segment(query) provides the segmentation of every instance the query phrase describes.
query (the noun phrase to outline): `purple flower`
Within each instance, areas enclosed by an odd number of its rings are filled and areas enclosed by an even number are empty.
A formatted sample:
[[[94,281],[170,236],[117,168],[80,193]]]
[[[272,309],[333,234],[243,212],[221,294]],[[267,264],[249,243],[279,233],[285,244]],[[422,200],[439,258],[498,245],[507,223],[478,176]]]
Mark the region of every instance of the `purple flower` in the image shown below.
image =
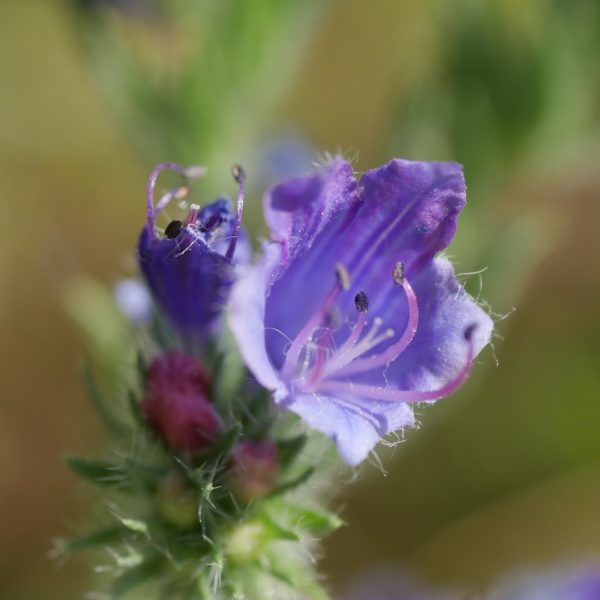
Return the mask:
[[[414,424],[413,403],[434,401],[455,391],[467,377],[475,356],[489,341],[493,323],[456,280],[449,260],[435,256],[448,245],[455,233],[458,214],[465,204],[465,185],[460,165],[453,163],[427,163],[396,160],[364,174],[357,183],[349,164],[338,158],[312,176],[288,180],[266,193],[265,215],[272,234],[260,261],[239,279],[232,290],[229,319],[245,362],[261,384],[270,389],[276,402],[301,416],[308,424],[333,438],[344,461],[358,465],[384,434]]]
[[[247,259],[249,255],[249,246],[241,225],[244,194],[244,174],[240,167],[234,167],[234,176],[239,185],[237,214],[231,212],[228,200],[221,198],[202,208],[192,203],[185,221],[174,220],[169,223],[162,234],[157,233],[155,219],[173,199],[181,199],[187,195],[188,185],[181,185],[169,191],[154,206],[153,197],[156,180],[160,172],[167,169],[180,173],[188,180],[201,176],[205,171],[200,167],[185,168],[173,163],[162,163],[153,170],[148,181],[147,198],[147,222],[140,237],[137,250],[140,267],[157,303],[186,342],[193,347],[214,331],[233,280],[234,260]]]

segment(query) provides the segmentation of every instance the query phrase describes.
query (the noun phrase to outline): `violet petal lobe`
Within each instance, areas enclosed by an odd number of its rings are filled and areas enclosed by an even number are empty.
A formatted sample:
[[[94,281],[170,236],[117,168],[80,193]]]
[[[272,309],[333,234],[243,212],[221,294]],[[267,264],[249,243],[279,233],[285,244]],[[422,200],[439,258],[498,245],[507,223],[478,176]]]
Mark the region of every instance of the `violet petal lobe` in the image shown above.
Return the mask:
[[[221,255],[212,249],[202,240],[198,239],[190,232],[184,231],[175,239],[164,238],[158,239],[151,237],[145,227],[141,235],[138,246],[138,258],[141,269],[157,303],[179,331],[190,334],[194,332],[203,337],[208,333],[209,328],[218,316],[226,299],[227,290],[233,279],[229,262]]]
[[[343,398],[314,394],[312,395],[299,395],[284,402],[284,406],[298,415],[310,426],[330,437],[336,445],[340,457],[350,465],[357,465],[365,459],[370,451],[386,433],[416,425],[412,408],[406,404],[399,404],[392,406],[388,403],[374,401],[369,403],[353,397]]]
[[[355,192],[356,184],[351,166],[345,161],[338,158],[333,161],[322,170],[311,176],[292,178],[272,188],[265,193],[264,206],[265,218],[273,240],[280,242],[283,248],[283,258],[286,263],[294,259],[296,255],[311,247],[316,238],[331,221],[346,213],[352,203],[358,201]]]

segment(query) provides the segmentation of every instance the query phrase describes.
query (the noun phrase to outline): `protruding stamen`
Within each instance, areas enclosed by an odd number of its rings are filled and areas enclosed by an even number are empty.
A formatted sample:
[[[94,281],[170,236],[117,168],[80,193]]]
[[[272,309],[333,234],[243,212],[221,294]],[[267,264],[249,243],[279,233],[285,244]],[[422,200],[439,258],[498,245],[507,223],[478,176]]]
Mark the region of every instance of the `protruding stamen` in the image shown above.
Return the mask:
[[[355,306],[357,311],[361,313],[367,313],[369,306],[369,299],[364,291],[360,291],[355,297]]]
[[[154,218],[156,218],[169,203],[173,200],[183,200],[189,193],[190,189],[188,185],[183,185],[175,188],[164,194],[156,204],[154,210]]]
[[[331,310],[336,299],[340,291],[343,290],[342,285],[338,276],[338,272],[336,267],[336,283],[326,297],[323,303],[307,322],[294,339],[287,353],[282,372],[285,376],[290,376],[296,367],[297,362],[304,346],[312,335],[314,331],[324,319],[331,315]]]
[[[178,237],[182,231],[183,225],[182,221],[178,220],[174,220],[169,223],[165,229],[165,236],[169,239],[174,239]]]
[[[294,339],[287,353],[282,372],[285,376],[290,376],[294,371],[303,348],[313,333],[329,312],[339,292],[339,288],[336,284],[331,290],[320,307],[307,322],[298,334]]]
[[[393,274],[393,280],[396,285],[403,285],[405,268],[403,262],[397,262],[394,267]]]
[[[157,165],[149,175],[146,192],[147,212],[147,224],[149,232],[152,236],[156,235],[154,230],[155,224],[155,216],[174,198],[178,198],[177,194],[186,186],[176,188],[161,198],[156,208],[154,206],[154,192],[157,179],[160,173],[165,170],[171,170],[183,175],[186,179],[191,180],[201,177],[206,171],[205,167],[200,166],[184,167],[178,164],[171,162],[164,162]]]
[[[239,184],[240,184],[244,181],[246,176],[244,170],[242,166],[238,164],[234,164],[232,167],[232,175],[235,181]]]
[[[339,263],[335,266],[336,277],[339,285],[342,290],[346,291],[350,288],[351,282],[350,276],[346,267],[343,264]]]
[[[404,278],[402,284],[406,295],[408,308],[408,317],[406,326],[403,333],[397,341],[391,345],[382,353],[365,358],[356,360],[350,363],[346,362],[343,368],[338,367],[337,376],[346,375],[367,371],[374,368],[387,365],[395,359],[408,347],[417,331],[419,316],[418,304],[416,296],[412,287],[406,278]]]
[[[328,353],[332,344],[333,340],[331,329],[327,328],[321,334],[318,338],[316,344],[316,356],[313,367],[309,374],[305,388],[309,388],[319,381],[322,375],[327,359]]]
[[[470,326],[465,331],[465,338],[468,344],[467,358],[465,364],[456,377],[437,390],[425,391],[418,391],[400,390],[360,384],[355,384],[343,381],[329,380],[319,384],[319,391],[337,393],[346,393],[350,395],[384,401],[395,402],[416,403],[436,400],[454,393],[464,382],[467,378],[471,369],[474,358],[475,350],[472,336],[475,326]]]
[[[199,230],[205,233],[211,232],[219,226],[223,221],[223,217],[218,214],[214,214],[204,223],[199,222],[198,225]]]
[[[334,362],[341,356],[353,348],[364,329],[366,322],[366,312],[359,312],[358,320],[347,339],[344,342],[336,351],[331,358],[331,361]]]
[[[472,323],[465,329],[463,335],[466,341],[471,341],[473,334],[477,327],[477,323]]]
[[[245,194],[245,181],[246,175],[244,169],[238,164],[232,166],[232,176],[239,186],[237,202],[237,210],[235,222],[230,243],[225,256],[227,260],[232,261],[239,236],[239,234],[241,227]]]
[[[382,324],[382,319],[376,316],[370,329],[361,341],[355,342],[358,336],[355,337],[356,327],[348,338],[354,338],[350,344],[347,340],[331,358],[326,365],[324,377],[342,371],[346,365],[351,365],[359,357],[389,338],[393,337],[394,333],[393,329],[388,329],[384,332],[378,335],[379,330]],[[361,317],[364,317],[366,313],[361,312],[359,318],[358,326],[361,324]],[[364,322],[360,327],[359,333],[363,329]]]

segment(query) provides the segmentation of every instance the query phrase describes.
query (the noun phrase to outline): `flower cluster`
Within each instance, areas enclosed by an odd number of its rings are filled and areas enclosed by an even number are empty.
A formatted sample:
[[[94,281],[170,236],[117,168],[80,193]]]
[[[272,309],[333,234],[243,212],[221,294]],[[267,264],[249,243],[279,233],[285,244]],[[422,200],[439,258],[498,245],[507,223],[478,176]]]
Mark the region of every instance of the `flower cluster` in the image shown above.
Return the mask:
[[[75,471],[100,484],[135,493],[145,501],[146,515],[118,516],[117,539],[137,557],[118,560],[120,586],[135,578],[130,568],[159,573],[176,589],[202,589],[205,597],[248,597],[260,571],[309,597],[325,597],[306,570],[305,550],[290,558],[279,544],[294,541],[309,546],[316,535],[338,528],[340,520],[317,506],[280,501],[313,475],[314,460],[303,458],[310,435],[292,433],[298,420],[330,437],[345,463],[358,466],[386,434],[415,425],[414,404],[437,400],[454,392],[467,379],[475,358],[491,337],[492,321],[456,280],[450,260],[439,255],[454,237],[458,215],[465,203],[465,186],[461,168],[456,163],[427,163],[396,160],[356,178],[349,163],[337,157],[311,175],[287,180],[265,193],[264,215],[271,233],[254,260],[242,220],[245,197],[245,173],[238,165],[231,171],[238,188],[235,211],[225,197],[203,206],[188,202],[191,181],[203,175],[204,169],[163,162],[152,171],[147,186],[147,218],[137,244],[137,258],[149,295],[133,280],[118,287],[118,303],[144,333],[138,352],[140,381],[129,396],[134,422],[116,428],[129,436],[140,431],[154,451],[128,456],[121,465],[70,459]],[[184,180],[154,201],[158,176],[167,169]],[[175,204],[181,218],[165,218]]]
[[[185,221],[170,221],[161,237],[156,231],[155,218],[171,200],[185,196],[187,185],[170,190],[154,206],[152,197],[157,174],[166,167],[189,177],[202,173],[198,168],[187,169],[173,164],[161,164],[152,173],[148,188],[148,220],[137,247],[141,269],[159,306],[190,348],[197,349],[219,326],[224,307],[229,303],[229,322],[246,365],[259,383],[271,393],[275,403],[293,412],[335,441],[341,457],[351,465],[359,464],[385,434],[415,424],[412,404],[437,400],[455,391],[468,376],[475,356],[489,341],[493,322],[457,282],[450,261],[438,255],[454,237],[458,215],[465,203],[465,184],[460,166],[454,163],[426,163],[395,160],[356,179],[350,165],[339,157],[313,175],[286,181],[270,190],[265,197],[265,218],[272,233],[256,263],[249,265],[246,239],[240,229],[245,187],[243,171],[236,166],[234,175],[240,186],[237,215],[233,215],[224,199],[201,208],[192,204]],[[234,260],[239,237],[244,239],[240,273],[236,278]]]

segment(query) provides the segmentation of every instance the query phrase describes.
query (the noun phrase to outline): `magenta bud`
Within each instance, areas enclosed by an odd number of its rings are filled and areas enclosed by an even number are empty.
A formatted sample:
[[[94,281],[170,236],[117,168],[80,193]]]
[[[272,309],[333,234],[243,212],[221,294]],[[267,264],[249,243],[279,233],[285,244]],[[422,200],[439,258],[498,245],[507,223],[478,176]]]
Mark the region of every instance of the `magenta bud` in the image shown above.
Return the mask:
[[[230,475],[233,489],[239,497],[247,501],[263,497],[273,490],[278,473],[278,452],[276,444],[268,440],[264,440],[256,442],[247,441],[238,443],[234,450],[231,461],[231,468]]]
[[[193,453],[209,448],[217,437],[220,427],[219,417],[210,401],[211,389],[210,378],[200,362],[181,352],[171,350],[155,358],[150,365],[147,378],[146,391],[142,406],[143,413],[151,425],[174,451]]]

